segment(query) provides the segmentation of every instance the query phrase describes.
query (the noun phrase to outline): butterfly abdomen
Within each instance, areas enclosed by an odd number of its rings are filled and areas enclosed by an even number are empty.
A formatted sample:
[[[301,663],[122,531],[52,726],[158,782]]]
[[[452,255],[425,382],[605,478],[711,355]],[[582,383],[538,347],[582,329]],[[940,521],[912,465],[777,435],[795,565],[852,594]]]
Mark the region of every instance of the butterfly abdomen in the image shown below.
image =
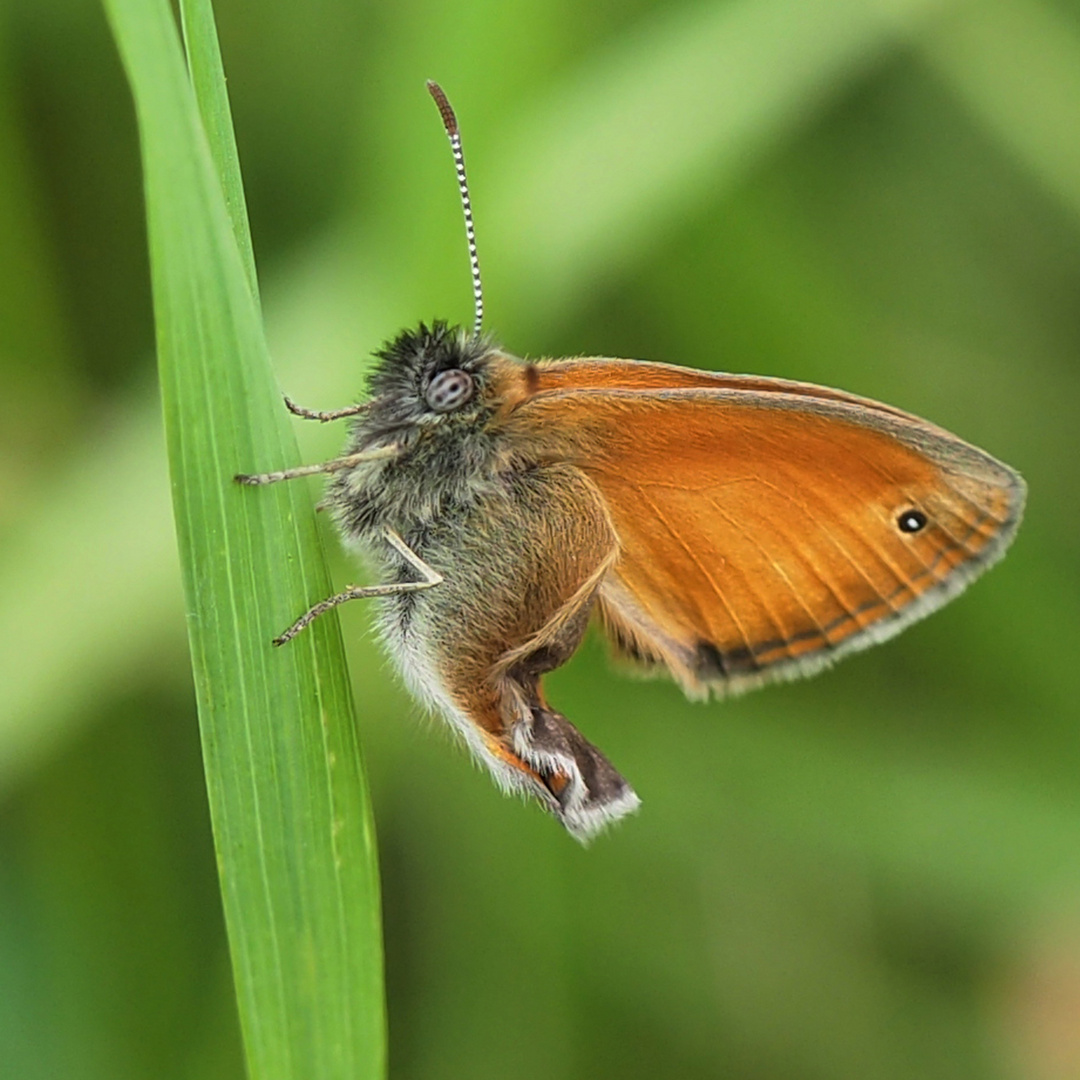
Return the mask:
[[[468,504],[450,507],[423,530],[403,535],[409,546],[445,579],[437,588],[389,599],[382,621],[387,642],[410,685],[452,725],[503,787],[538,795],[577,834],[587,836],[604,822],[636,806],[636,797],[607,760],[544,700],[542,676],[567,661],[580,644],[601,582],[615,559],[616,543],[605,506],[589,479],[571,465],[529,465],[501,476],[498,483]],[[387,570],[399,578],[415,571],[397,559]]]

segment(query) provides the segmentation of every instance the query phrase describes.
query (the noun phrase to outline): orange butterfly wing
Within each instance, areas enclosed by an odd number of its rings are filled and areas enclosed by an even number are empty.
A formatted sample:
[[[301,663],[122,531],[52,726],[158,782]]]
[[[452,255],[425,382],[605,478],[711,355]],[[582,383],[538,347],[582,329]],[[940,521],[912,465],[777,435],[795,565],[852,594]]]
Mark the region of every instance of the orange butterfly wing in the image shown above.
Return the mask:
[[[619,558],[600,590],[600,614],[619,651],[646,664],[666,666],[692,694],[713,686],[738,690],[770,679],[809,674],[845,654],[891,636],[948,600],[1003,553],[1019,525],[1026,487],[1016,472],[954,436],[897,409],[830,389],[758,377],[720,375],[644,362],[582,360],[537,364],[533,380],[538,392],[515,413],[518,421],[567,449],[604,495],[620,545]],[[913,510],[925,516],[926,524],[912,533],[900,529],[901,518]]]

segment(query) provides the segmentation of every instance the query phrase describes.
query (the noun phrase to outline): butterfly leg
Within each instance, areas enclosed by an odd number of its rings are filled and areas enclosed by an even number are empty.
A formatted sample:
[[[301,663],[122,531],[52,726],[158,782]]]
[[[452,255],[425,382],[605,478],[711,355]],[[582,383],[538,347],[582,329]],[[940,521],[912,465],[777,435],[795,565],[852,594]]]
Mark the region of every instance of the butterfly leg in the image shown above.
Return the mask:
[[[259,486],[297,478],[325,473],[332,473],[351,468],[361,463],[397,457],[400,452],[397,446],[389,446],[359,452],[322,463],[262,474],[238,474],[233,477],[235,482],[250,486]]]
[[[287,395],[283,395],[285,404],[289,411],[300,418],[317,420],[323,423],[357,415],[368,410],[370,402],[350,406],[335,410],[325,411],[310,410],[295,403]]]
[[[274,646],[282,645],[297,635],[320,615],[351,600],[386,596],[429,589],[444,582],[444,578],[412,551],[396,532],[388,528],[384,532],[384,537],[423,578],[419,581],[370,586],[353,586],[316,604],[273,641]]]

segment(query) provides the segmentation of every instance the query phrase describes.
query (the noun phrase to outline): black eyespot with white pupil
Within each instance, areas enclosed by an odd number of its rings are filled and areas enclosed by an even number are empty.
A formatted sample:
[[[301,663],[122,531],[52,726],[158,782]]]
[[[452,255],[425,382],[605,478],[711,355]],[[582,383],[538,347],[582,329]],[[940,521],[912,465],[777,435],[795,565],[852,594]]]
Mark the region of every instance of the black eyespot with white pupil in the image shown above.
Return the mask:
[[[920,531],[928,524],[928,518],[922,511],[915,509],[910,509],[902,512],[897,519],[897,525],[901,532],[912,534]]]
[[[430,382],[425,393],[426,402],[433,411],[441,413],[453,411],[472,399],[474,392],[474,381],[470,374],[462,370],[453,369],[440,372]]]

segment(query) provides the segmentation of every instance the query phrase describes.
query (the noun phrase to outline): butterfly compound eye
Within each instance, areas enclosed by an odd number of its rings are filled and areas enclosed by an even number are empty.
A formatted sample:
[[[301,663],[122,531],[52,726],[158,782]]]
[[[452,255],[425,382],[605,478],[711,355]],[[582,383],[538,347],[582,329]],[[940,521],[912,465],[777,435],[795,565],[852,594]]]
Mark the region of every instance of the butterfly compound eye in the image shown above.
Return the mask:
[[[928,519],[926,515],[921,511],[914,509],[903,511],[897,518],[897,525],[900,530],[905,533],[914,533],[920,531],[926,526]]]
[[[455,369],[441,372],[434,377],[428,386],[425,395],[426,402],[433,411],[442,413],[455,410],[470,400],[474,393],[474,383],[472,377],[465,371]]]

